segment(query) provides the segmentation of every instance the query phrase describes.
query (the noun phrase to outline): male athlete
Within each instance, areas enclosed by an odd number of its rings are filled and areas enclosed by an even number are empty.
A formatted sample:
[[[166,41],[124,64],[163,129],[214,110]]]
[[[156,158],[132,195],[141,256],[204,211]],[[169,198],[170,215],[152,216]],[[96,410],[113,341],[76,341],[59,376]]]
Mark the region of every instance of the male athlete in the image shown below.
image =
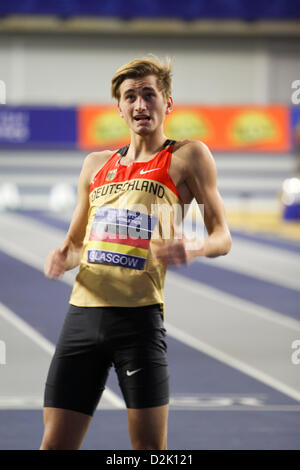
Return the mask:
[[[103,151],[90,153],[84,161],[78,184],[78,202],[65,240],[61,247],[49,253],[45,263],[45,275],[50,278],[58,278],[66,271],[80,265],[70,300],[70,306],[47,377],[44,401],[44,435],[40,449],[79,449],[104,389],[110,367],[114,366],[127,408],[129,433],[133,450],[167,449],[167,433],[169,390],[169,378],[166,351],[166,332],[164,328],[164,311],[163,288],[167,265],[185,264],[200,256],[213,257],[227,254],[231,247],[231,238],[227,224],[223,204],[216,185],[216,169],[212,155],[203,143],[191,140],[177,141],[168,140],[164,133],[165,116],[172,111],[170,66],[151,59],[131,61],[119,69],[112,80],[112,96],[117,99],[119,113],[130,129],[130,144],[117,151]],[[162,219],[152,211],[152,207],[190,204],[193,199],[204,206],[204,220],[208,234],[206,238],[194,240],[192,244],[184,237],[176,238],[171,228],[169,240],[161,235],[164,229]],[[136,210],[138,204],[142,209]]]

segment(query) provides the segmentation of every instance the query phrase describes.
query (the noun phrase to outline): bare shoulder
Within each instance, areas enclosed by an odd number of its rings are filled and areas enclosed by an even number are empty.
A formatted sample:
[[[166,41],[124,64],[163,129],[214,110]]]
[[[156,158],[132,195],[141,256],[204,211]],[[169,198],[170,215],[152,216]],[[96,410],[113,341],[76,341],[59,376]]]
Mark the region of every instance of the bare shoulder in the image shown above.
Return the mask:
[[[174,153],[181,161],[184,166],[188,169],[188,173],[198,169],[215,169],[215,164],[214,159],[207,145],[202,142],[198,140],[187,139],[180,141],[176,142],[174,149]]]
[[[201,141],[198,140],[186,139],[187,140],[177,141],[174,148],[174,152],[181,156],[183,157],[181,158],[188,158],[199,157],[204,156],[208,154],[211,154],[209,149],[206,144],[205,144]]]
[[[103,150],[105,151],[93,152],[89,153],[85,158],[83,164],[83,166],[88,167],[92,167],[102,165],[102,167],[115,152],[111,150]]]
[[[91,181],[92,179],[105,164],[112,156],[115,152],[116,151],[108,150],[103,150],[105,151],[93,152],[89,153],[85,158],[83,162],[82,168],[82,172],[87,180]]]

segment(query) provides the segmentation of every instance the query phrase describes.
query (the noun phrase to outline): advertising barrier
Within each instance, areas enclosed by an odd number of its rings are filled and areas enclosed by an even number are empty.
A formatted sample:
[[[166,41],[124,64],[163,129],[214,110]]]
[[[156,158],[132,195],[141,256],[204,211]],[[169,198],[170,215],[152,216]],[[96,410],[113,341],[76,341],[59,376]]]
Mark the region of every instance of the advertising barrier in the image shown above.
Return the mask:
[[[300,155],[300,106],[296,106],[291,108],[291,121],[290,128],[291,126],[292,144],[292,149],[297,151]]]
[[[166,116],[165,132],[168,137],[175,140],[191,138],[200,140],[207,144],[213,151],[274,152],[284,152],[289,151],[291,144],[289,116],[289,109],[284,106],[270,106],[266,107],[260,106],[213,107],[205,106],[176,106],[170,115]],[[129,142],[129,133],[126,125],[114,107],[83,106],[78,109],[78,146],[84,150],[94,150],[98,148],[113,148],[124,145]]]
[[[165,125],[165,133],[168,138],[177,140],[184,139],[194,139],[203,141],[212,151],[227,152],[277,152],[285,153],[295,149],[300,133],[300,107],[274,106],[189,106],[177,105],[166,118]],[[129,131],[124,121],[119,115],[115,106],[108,105],[100,106],[81,106],[77,108],[49,107],[13,107],[0,105],[0,147],[70,149],[77,149],[85,151],[93,151],[119,148],[128,143],[130,139]]]
[[[44,107],[20,107],[0,106],[0,147],[43,148],[76,148],[77,144],[77,115],[76,108]]]
[[[129,130],[123,119],[119,115],[115,106],[83,106],[78,108],[78,145],[81,150],[94,150],[106,148],[111,148],[121,147],[127,144],[130,138]]]

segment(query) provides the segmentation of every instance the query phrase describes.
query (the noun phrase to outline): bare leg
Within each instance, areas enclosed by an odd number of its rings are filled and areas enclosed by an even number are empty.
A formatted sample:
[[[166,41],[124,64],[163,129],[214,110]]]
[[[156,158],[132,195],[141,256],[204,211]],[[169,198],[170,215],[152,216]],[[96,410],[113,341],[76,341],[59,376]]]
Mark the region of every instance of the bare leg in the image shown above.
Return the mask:
[[[47,407],[48,408],[44,408],[44,434],[41,445],[40,450],[79,450],[92,418],[91,416],[74,411],[64,409]]]
[[[140,409],[128,409],[128,421],[129,433],[133,449],[136,450],[167,450],[167,434],[168,412],[169,408],[168,404],[163,406]]]

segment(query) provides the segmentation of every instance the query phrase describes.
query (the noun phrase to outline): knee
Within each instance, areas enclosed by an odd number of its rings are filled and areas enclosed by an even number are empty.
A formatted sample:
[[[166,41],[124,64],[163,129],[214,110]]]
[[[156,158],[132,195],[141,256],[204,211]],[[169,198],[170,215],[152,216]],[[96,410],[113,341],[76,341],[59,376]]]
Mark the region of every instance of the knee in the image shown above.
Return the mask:
[[[132,443],[133,447],[133,450],[167,450],[167,445],[166,441],[140,440],[136,440]]]
[[[47,432],[47,430],[46,430],[43,437],[40,448],[40,450],[78,450],[78,448],[74,443],[70,442],[70,440],[67,435],[63,436],[59,433]]]
[[[40,450],[67,450],[63,443],[56,439],[54,439],[46,435],[43,438],[40,448]]]
[[[39,450],[79,450],[91,419],[91,417],[81,413],[69,410],[52,408],[45,408],[44,415],[44,432],[41,445]]]
[[[49,443],[42,443],[40,449],[38,450],[48,450],[46,451],[53,450],[64,450],[66,449],[61,449],[57,446]]]

